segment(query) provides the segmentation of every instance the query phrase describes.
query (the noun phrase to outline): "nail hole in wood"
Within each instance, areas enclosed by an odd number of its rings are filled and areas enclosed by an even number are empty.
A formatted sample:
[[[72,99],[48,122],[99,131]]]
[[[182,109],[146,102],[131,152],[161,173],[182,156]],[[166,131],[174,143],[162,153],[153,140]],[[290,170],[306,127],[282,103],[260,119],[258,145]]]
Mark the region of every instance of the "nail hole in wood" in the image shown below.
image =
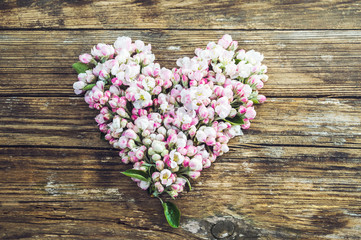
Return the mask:
[[[213,225],[213,226],[211,230],[212,235],[216,238],[219,239],[224,239],[233,235],[235,228],[234,224],[230,221],[221,221]]]

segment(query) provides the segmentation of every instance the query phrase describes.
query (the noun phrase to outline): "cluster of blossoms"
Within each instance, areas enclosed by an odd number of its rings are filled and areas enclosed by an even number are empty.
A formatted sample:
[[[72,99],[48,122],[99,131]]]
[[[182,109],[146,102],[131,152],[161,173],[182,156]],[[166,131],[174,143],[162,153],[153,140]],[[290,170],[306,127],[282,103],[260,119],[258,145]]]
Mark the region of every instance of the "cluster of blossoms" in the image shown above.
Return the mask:
[[[266,66],[261,64],[264,56],[254,51],[237,50],[239,44],[228,35],[224,35],[217,43],[211,41],[205,49],[196,49],[194,58],[185,57],[177,60],[178,67],[171,70],[160,67],[158,63],[154,63],[155,58],[151,51],[151,47],[138,40],[134,42],[128,37],[119,37],[113,45],[99,44],[92,49],[90,54],[82,54],[79,58],[83,68],[73,86],[76,94],[85,94],[85,100],[89,107],[100,111],[95,119],[105,139],[115,148],[120,150],[119,155],[123,163],[133,163],[133,169],[143,172],[140,176],[131,175],[138,186],[156,196],[166,193],[173,198],[183,191],[190,178],[195,179],[199,177],[202,170],[211,166],[217,157],[229,151],[228,143],[231,138],[242,134],[242,129],[250,128],[250,122],[257,115],[253,104],[265,102],[266,97],[257,93],[268,79]]]

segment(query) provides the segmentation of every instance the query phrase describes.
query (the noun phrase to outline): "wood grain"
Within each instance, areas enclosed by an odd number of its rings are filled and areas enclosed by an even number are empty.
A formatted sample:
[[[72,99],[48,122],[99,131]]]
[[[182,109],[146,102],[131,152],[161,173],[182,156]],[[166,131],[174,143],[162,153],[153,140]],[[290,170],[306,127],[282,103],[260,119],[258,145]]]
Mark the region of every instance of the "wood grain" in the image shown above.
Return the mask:
[[[17,31],[3,31],[0,40],[0,50],[2,54],[0,58],[0,95],[13,96],[40,96],[73,96],[72,85],[76,77],[70,66],[76,61],[79,54],[90,51],[91,47],[98,42],[113,43],[118,36],[127,35],[135,39],[140,39],[152,44],[152,48],[157,60],[163,66],[170,68],[176,67],[176,59],[186,56],[194,57],[194,49],[198,47],[205,47],[207,42],[217,40],[225,31],[178,31],[158,30],[156,31]],[[226,31],[238,40],[241,47],[248,50],[255,49],[263,53],[265,57],[264,63],[268,66],[270,79],[263,90],[265,95],[273,97],[291,97],[295,96],[312,97],[361,97],[360,71],[356,70],[361,68],[361,31]]]
[[[361,99],[333,99],[327,98],[323,99],[287,98],[271,98],[267,103],[256,107],[258,116],[253,122],[251,129],[245,131],[245,135],[238,139],[238,144],[261,145],[288,145],[333,147],[360,148],[361,140]],[[68,98],[44,97],[39,99],[30,97],[1,97],[0,102],[0,113],[3,117],[0,121],[0,142],[6,145],[49,146],[55,146],[89,148],[97,147],[102,148],[109,148],[108,143],[99,141],[99,133],[95,121],[96,111],[89,109],[81,97]]]
[[[360,239],[361,233],[361,77],[360,73],[361,63],[361,5],[359,1],[303,1],[196,1],[134,0],[130,1],[56,0],[7,0],[0,2],[0,233],[0,239],[176,239],[214,239],[226,233],[225,225],[231,226],[234,232],[227,239]],[[263,53],[270,77],[262,92],[269,97],[266,103],[257,107],[257,116],[250,129],[230,142],[230,151],[202,173],[191,192],[183,193],[176,202],[182,212],[181,228],[172,230],[165,221],[159,201],[150,197],[128,178],[118,173],[131,166],[121,164],[117,151],[101,140],[94,119],[96,111],[89,109],[81,98],[74,95],[71,85],[77,77],[70,67],[79,54],[86,52],[97,42],[112,43],[119,36],[125,35],[151,43],[158,63],[171,69],[179,57],[194,55],[194,49],[216,40],[226,33],[231,34],[245,50],[254,49]],[[221,226],[215,235],[215,226]]]
[[[255,234],[263,239],[270,238],[297,239],[315,236],[319,239],[326,239],[332,236],[357,239],[361,201],[359,197],[361,180],[359,176],[361,149],[336,149],[322,148],[290,147],[284,146],[240,147],[233,141],[231,153],[220,159],[209,169],[205,170],[191,192],[183,194],[177,201],[183,213],[182,228],[171,231],[163,218],[158,200],[150,198],[126,177],[120,175],[118,172],[129,167],[119,164],[115,151],[90,149],[28,148],[4,148],[0,156],[0,165],[3,170],[0,191],[1,210],[0,225],[3,229],[10,229],[2,235],[2,239],[21,237],[45,238],[50,237],[80,238],[86,236],[100,236],[106,238],[122,236],[126,239],[146,238],[153,239],[163,239],[170,237],[177,239],[210,239],[209,225],[225,217],[242,226],[240,230],[243,235]],[[19,215],[23,216],[19,223]]]
[[[359,1],[308,1],[304,0],[290,1],[269,1],[265,0],[257,1],[208,1],[204,0],[200,1],[191,0],[183,1],[152,0],[114,1],[95,1],[91,0],[79,1],[68,0],[64,1],[56,0],[47,1],[25,0],[8,0],[0,2],[0,27],[5,29],[18,28],[24,29],[29,28],[92,29],[162,29],[166,28],[177,29],[359,29],[359,23],[361,19],[360,11],[361,7]]]

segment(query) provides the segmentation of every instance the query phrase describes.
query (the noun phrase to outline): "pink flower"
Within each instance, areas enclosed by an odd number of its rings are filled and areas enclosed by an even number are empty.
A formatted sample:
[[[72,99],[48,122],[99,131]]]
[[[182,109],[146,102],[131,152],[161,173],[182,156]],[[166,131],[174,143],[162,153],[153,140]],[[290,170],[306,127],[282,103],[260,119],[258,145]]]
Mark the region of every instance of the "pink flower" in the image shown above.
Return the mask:
[[[257,98],[259,102],[260,103],[264,103],[266,101],[266,97],[263,95],[258,95]]]
[[[163,186],[160,182],[156,182],[154,185],[158,192],[161,193],[164,191],[164,187]]]
[[[152,180],[156,182],[159,181],[160,176],[160,172],[154,172],[152,175]]]
[[[156,161],[156,168],[158,171],[162,171],[164,168],[164,162],[162,161]]]
[[[221,39],[218,40],[218,45],[219,45],[226,49],[227,48],[229,47],[232,41],[232,37],[229,35],[228,34],[224,35]]]
[[[81,55],[80,54],[79,59],[82,63],[87,64],[92,60],[92,56],[89,54],[86,53]]]
[[[216,104],[215,111],[219,116],[219,117],[223,119],[227,117],[230,113],[232,108],[231,105],[230,105],[227,97],[223,97],[219,99],[218,99]]]
[[[143,190],[147,190],[149,188],[150,184],[150,182],[143,181],[139,181],[141,182],[138,182],[138,186]]]
[[[200,176],[200,172],[198,171],[190,171],[188,174],[190,178],[194,180],[198,178]]]
[[[248,107],[246,110],[245,117],[250,120],[254,119],[256,115],[256,110],[255,112],[254,107]]]
[[[190,160],[189,165],[190,169],[193,171],[201,171],[203,166],[202,165],[202,159],[201,155],[197,155],[195,156]]]
[[[123,136],[130,139],[137,139],[139,138],[137,134],[131,129],[127,129],[122,135]]]

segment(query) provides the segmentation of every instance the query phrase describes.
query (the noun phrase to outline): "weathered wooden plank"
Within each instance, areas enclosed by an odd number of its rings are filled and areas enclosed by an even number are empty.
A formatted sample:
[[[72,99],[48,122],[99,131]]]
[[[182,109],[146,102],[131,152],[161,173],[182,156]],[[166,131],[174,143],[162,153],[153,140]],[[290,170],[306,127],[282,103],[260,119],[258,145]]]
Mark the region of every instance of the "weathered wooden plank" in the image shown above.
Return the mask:
[[[322,99],[302,98],[272,98],[265,104],[256,107],[258,115],[250,129],[245,131],[245,135],[234,140],[234,144],[269,145],[288,145],[359,148],[361,143],[361,118],[361,99],[336,99],[326,98]],[[4,117],[0,118],[0,145],[62,146],[69,147],[91,148],[96,147],[109,148],[108,143],[99,140],[99,132],[93,119],[97,112],[88,108],[82,98],[78,97],[61,98],[55,97],[43,97],[39,98],[27,97],[1,97],[0,102],[0,115]]]
[[[44,238],[59,237],[84,239],[88,238],[155,239],[212,239],[211,228],[214,224],[222,220],[229,220],[237,226],[235,234],[262,239],[331,239],[356,239],[361,234],[359,230],[361,210],[360,189],[361,149],[325,148],[290,147],[284,146],[244,147],[240,148],[233,145],[230,152],[220,159],[209,169],[205,170],[190,193],[185,193],[176,201],[181,208],[183,216],[180,229],[170,230],[162,216],[162,210],[158,200],[150,198],[133,183],[118,172],[130,166],[120,164],[115,151],[48,148],[3,148],[0,154],[1,181],[0,190],[0,235],[2,239],[22,237],[33,238]]]
[[[361,7],[358,1],[339,1],[335,0],[309,1],[304,0],[296,1],[230,1],[197,1],[193,0],[181,1],[152,0],[142,1],[137,0],[129,1],[95,1],[91,0],[81,1],[60,1],[56,0],[46,1],[29,1],[9,0],[0,2],[0,28],[44,28],[77,29],[82,28],[87,29],[91,28],[114,29],[147,29],[151,28],[198,29],[359,29],[359,23],[361,19],[360,11]]]
[[[128,35],[135,39],[141,39],[153,45],[152,49],[161,65],[169,68],[176,67],[175,61],[180,57],[194,55],[193,51],[197,47],[203,47],[210,41],[215,41],[226,32],[231,34],[245,50],[255,49],[263,53],[265,57],[264,63],[268,66],[270,79],[263,91],[266,96],[343,96],[350,97],[361,96],[360,73],[357,69],[361,69],[361,31],[234,31],[59,31],[18,31],[3,31],[0,35],[0,49],[2,53],[0,57],[0,95],[12,96],[24,94],[28,96],[48,95],[65,96],[73,96],[72,83],[76,80],[76,76],[70,66],[76,61],[79,54],[90,51],[91,47],[98,42],[112,43],[119,36]]]
[[[245,131],[245,135],[237,139],[233,144],[305,145],[312,146],[360,148],[361,99],[312,99],[272,98],[265,104],[256,107],[258,116],[254,121],[251,128]],[[39,98],[21,97],[4,98],[0,99],[0,114],[5,117],[0,118],[0,142],[4,145],[58,146],[77,147],[110,147],[106,142],[100,141],[98,132],[94,118],[97,112],[88,108],[81,97],[68,98],[46,97]]]

